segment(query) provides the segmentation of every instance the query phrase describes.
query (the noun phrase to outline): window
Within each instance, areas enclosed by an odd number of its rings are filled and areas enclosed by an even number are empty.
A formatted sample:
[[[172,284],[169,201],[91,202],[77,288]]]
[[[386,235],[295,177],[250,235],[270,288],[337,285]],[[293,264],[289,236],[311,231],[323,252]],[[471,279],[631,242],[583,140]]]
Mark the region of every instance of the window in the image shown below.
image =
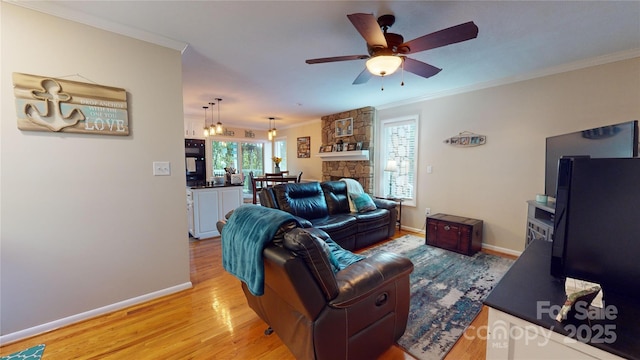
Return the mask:
[[[408,199],[405,204],[415,206],[416,196],[415,192],[416,188],[417,160],[418,148],[417,144],[418,126],[418,117],[415,116],[385,120],[381,121],[381,127],[379,143],[381,151],[379,156],[378,179],[383,179],[379,182],[378,193],[385,195],[383,196],[399,197]]]
[[[241,143],[230,141],[212,141],[212,174],[215,176],[224,176],[225,172],[224,167],[230,167],[236,169],[238,173],[242,173],[245,179],[249,179],[249,172],[253,171],[256,176],[264,174],[264,144],[260,142],[241,142]],[[244,180],[244,193],[251,193],[249,180]]]
[[[214,176],[224,176],[225,172],[224,168],[231,168],[238,169],[238,143],[234,142],[218,141],[213,141],[212,144],[212,172]]]
[[[280,169],[284,171],[285,170],[287,169],[287,144],[286,139],[279,139],[274,142],[274,156],[279,157],[283,160],[280,164]]]

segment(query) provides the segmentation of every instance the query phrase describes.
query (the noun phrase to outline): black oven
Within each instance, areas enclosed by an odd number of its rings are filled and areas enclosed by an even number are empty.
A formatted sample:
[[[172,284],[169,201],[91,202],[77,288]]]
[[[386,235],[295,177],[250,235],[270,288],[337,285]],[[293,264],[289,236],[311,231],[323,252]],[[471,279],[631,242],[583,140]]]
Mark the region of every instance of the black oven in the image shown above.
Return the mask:
[[[206,181],[205,142],[204,140],[194,139],[185,139],[185,169],[187,186],[194,186],[205,185]]]

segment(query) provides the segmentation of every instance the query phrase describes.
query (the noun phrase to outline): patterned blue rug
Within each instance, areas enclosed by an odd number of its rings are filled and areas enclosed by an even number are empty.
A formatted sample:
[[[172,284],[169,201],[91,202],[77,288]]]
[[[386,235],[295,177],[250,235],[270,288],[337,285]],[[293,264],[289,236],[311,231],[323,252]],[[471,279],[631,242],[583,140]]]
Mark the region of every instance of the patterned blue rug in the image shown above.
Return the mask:
[[[6,356],[0,357],[0,360],[40,360],[45,348],[45,344],[41,344]]]
[[[382,251],[394,252],[409,257],[414,265],[414,270],[410,277],[411,289],[411,300],[409,317],[405,334],[398,340],[398,344],[408,352],[419,359],[442,359],[448,352],[481,310],[483,300],[511,266],[512,260],[479,252],[471,257],[438,248],[425,245],[425,238],[406,234],[405,236],[368,250],[364,254]]]

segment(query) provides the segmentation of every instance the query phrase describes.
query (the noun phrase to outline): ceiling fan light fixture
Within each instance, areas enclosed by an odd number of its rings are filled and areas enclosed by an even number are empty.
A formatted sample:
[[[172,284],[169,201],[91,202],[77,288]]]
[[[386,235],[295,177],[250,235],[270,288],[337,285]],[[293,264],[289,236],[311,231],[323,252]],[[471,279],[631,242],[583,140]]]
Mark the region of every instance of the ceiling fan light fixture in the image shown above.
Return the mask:
[[[401,66],[402,62],[402,58],[397,56],[389,55],[380,55],[371,58],[365,62],[366,67],[371,74],[378,76],[387,76],[392,74]]]

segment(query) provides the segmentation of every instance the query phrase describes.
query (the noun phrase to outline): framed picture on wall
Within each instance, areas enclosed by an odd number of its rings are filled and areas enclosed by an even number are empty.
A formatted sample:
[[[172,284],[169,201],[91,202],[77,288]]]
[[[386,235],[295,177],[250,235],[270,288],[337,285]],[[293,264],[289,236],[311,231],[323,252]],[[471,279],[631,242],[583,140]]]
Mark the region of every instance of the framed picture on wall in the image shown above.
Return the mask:
[[[310,156],[310,137],[308,136],[306,137],[298,137],[297,140],[297,157],[300,158],[309,158]]]
[[[353,136],[353,118],[347,118],[345,119],[336,120],[335,125],[336,132],[335,137]]]

